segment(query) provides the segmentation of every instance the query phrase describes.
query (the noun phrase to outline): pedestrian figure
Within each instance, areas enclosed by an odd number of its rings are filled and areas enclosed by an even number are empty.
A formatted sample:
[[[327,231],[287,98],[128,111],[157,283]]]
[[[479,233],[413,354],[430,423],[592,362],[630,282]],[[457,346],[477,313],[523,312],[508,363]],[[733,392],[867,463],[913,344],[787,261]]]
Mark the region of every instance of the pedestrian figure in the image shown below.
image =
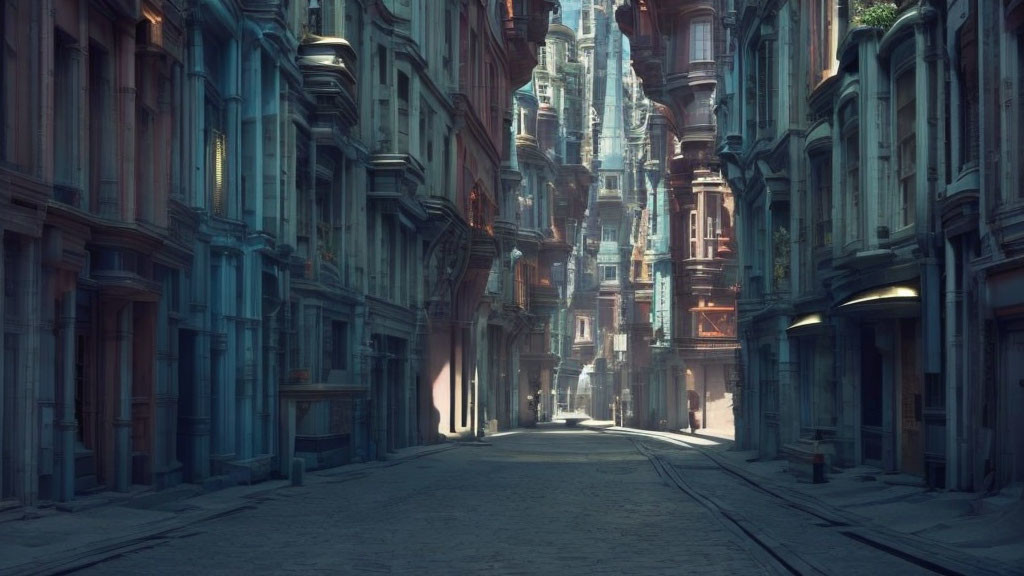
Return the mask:
[[[696,429],[700,429],[700,424],[698,420],[697,413],[700,408],[700,397],[695,390],[687,390],[688,406],[688,422],[691,433],[695,433]]]

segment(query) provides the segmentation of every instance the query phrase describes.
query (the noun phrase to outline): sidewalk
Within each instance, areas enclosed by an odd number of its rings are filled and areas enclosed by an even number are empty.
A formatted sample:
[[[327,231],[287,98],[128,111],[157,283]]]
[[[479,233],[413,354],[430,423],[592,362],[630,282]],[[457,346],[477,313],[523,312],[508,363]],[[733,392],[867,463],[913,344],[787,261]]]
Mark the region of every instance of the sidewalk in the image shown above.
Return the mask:
[[[702,430],[696,434],[656,432],[616,427],[602,427],[605,431],[648,436],[695,448],[750,483],[789,502],[798,508],[856,532],[852,537],[894,553],[928,559],[953,573],[975,574],[988,573],[1024,574],[1024,501],[1019,487],[988,497],[975,493],[927,490],[919,478],[904,474],[887,474],[876,468],[862,466],[831,473],[823,485],[799,480],[788,472],[786,460],[759,460],[754,451],[737,451],[729,434]]]
[[[125,494],[102,493],[77,499],[70,506],[56,505],[34,508],[23,507],[0,512],[0,575],[35,575],[58,574],[92,565],[114,556],[156,545],[185,528],[255,507],[260,500],[279,490],[302,490],[291,486],[291,481],[278,479],[251,485],[240,485],[205,493],[198,485],[185,484],[161,491],[136,489]],[[389,460],[341,466],[337,468],[306,472],[303,485],[309,486],[361,477],[373,471],[461,445],[453,442],[408,448],[389,455]]]

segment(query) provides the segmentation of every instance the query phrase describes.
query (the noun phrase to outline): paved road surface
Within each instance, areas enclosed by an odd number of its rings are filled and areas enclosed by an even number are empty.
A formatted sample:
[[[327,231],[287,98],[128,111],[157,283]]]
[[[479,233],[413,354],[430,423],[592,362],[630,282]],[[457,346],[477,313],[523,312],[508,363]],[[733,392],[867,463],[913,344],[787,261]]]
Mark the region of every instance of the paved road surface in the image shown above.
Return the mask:
[[[490,446],[464,446],[351,477],[339,469],[307,478],[307,486],[268,492],[253,500],[253,508],[153,541],[153,546],[96,565],[78,574],[487,574],[701,574],[780,574],[779,566],[754,542],[710,507],[689,496],[653,465],[649,455],[667,464],[693,488],[707,492],[736,511],[790,555],[807,553],[806,569],[839,574],[927,574],[926,570],[845,537],[815,518],[785,506],[717,468],[693,450],[584,430],[543,429],[492,438]]]

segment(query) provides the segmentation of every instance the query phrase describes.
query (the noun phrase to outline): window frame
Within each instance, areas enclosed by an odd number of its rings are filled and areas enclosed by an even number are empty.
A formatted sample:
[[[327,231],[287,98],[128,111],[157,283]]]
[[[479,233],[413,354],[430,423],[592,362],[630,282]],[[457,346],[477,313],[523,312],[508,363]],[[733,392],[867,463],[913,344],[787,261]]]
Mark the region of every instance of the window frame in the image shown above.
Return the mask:
[[[709,17],[696,17],[690,23],[690,44],[689,63],[714,61],[713,40],[713,32],[712,19]],[[703,34],[699,34],[698,29],[706,26]]]
[[[852,243],[861,241],[863,237],[862,230],[862,210],[863,204],[861,180],[860,155],[859,99],[852,99],[840,106],[839,117],[841,129],[840,150],[843,169],[842,178],[842,186],[844,197],[844,244],[848,245]],[[851,161],[851,152],[855,153],[855,161]]]
[[[916,220],[917,180],[917,94],[917,69],[912,63],[897,69],[892,79],[893,95],[893,146],[896,165],[894,172],[896,193],[893,199],[899,203],[894,213],[896,229],[901,230],[913,226]],[[909,88],[910,96],[904,100],[903,96]]]

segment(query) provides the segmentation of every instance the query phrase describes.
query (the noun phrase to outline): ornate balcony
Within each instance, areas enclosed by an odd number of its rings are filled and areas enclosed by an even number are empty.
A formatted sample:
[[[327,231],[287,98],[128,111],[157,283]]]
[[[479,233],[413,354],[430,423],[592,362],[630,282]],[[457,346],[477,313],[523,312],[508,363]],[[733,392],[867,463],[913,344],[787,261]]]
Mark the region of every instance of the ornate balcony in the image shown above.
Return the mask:
[[[514,90],[528,83],[537,62],[538,45],[543,43],[547,34],[549,25],[549,14],[557,5],[556,0],[504,0],[504,13],[503,30],[509,49],[509,76]]]
[[[344,129],[356,124],[358,118],[356,52],[346,40],[340,38],[313,36],[305,37],[298,50],[297,63],[303,75],[304,85],[315,100],[317,113],[329,126]]]

